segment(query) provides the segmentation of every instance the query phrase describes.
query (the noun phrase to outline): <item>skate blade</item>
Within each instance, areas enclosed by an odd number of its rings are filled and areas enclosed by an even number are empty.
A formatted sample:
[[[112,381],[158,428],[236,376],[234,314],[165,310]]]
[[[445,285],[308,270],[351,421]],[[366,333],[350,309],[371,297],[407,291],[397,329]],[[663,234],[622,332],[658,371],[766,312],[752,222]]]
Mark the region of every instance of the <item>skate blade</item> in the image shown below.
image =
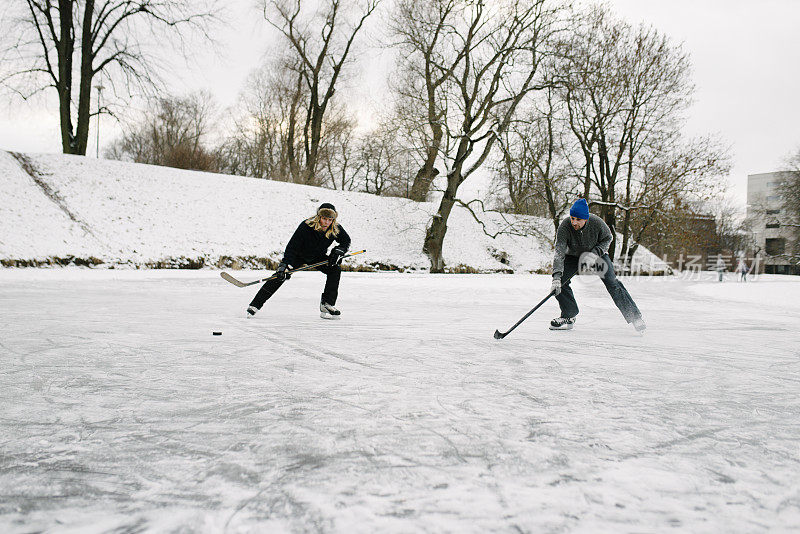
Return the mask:
[[[573,325],[572,324],[568,324],[560,327],[556,327],[550,326],[549,329],[554,331],[565,330],[569,330],[573,329]]]
[[[321,311],[320,316],[321,318],[329,320],[340,320],[342,316],[337,316],[322,312]]]

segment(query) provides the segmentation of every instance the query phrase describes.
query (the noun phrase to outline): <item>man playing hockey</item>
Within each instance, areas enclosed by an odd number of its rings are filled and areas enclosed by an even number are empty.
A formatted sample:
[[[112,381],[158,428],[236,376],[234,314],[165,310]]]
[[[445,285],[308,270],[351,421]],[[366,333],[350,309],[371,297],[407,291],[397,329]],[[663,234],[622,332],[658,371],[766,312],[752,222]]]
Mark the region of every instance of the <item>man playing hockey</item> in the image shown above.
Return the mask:
[[[335,308],[341,272],[341,262],[351,243],[350,237],[341,225],[336,221],[338,214],[334,206],[329,203],[323,203],[318,209],[315,216],[301,222],[286,246],[284,256],[273,278],[267,280],[255,296],[247,309],[248,317],[254,316],[263,305],[291,275],[287,269],[320,262],[327,258],[327,264],[316,269],[328,275],[320,303],[320,313],[322,318],[331,319],[340,319],[341,312]],[[338,244],[328,255],[327,250],[334,241]]]
[[[612,239],[611,231],[607,225],[600,217],[590,213],[586,199],[578,199],[570,209],[570,217],[563,220],[557,229],[553,267],[552,290],[558,301],[561,312],[560,317],[553,319],[550,324],[550,330],[568,330],[573,328],[579,310],[570,283],[570,278],[583,266],[597,273],[601,278],[612,299],[628,323],[633,325],[637,331],[643,332],[646,327],[639,309],[622,283],[616,278],[612,261],[607,252]],[[562,287],[562,279],[566,281]]]

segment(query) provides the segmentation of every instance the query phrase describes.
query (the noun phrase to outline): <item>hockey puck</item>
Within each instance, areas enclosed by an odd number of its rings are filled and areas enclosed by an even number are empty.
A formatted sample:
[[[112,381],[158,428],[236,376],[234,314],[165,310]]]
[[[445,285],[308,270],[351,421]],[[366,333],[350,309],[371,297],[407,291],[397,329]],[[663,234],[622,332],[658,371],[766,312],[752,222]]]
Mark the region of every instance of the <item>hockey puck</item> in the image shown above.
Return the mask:
[[[220,331],[215,331],[211,333],[216,336],[222,335],[222,332]]]

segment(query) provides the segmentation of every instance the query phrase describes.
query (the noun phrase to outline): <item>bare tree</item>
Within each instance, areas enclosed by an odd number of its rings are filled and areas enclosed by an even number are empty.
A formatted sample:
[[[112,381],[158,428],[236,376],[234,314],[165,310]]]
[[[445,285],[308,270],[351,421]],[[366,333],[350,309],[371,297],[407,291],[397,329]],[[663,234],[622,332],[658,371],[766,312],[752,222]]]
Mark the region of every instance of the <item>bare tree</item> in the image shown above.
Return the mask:
[[[215,17],[210,0],[60,0],[27,0],[16,2],[7,46],[3,55],[11,65],[0,82],[25,100],[52,87],[58,95],[59,114],[62,152],[72,154],[86,154],[90,117],[109,108],[91,112],[93,82],[100,74],[113,90],[120,84],[130,92],[134,86],[147,89],[156,86],[155,58],[140,43],[152,38],[183,41],[182,28],[197,30],[207,37],[206,28]]]
[[[356,189],[359,170],[355,134],[356,120],[344,106],[331,102],[325,115],[317,153],[316,171],[312,176],[301,172],[305,161],[302,125],[304,118],[304,102],[309,95],[302,76],[291,62],[293,58],[285,57],[269,62],[251,75],[237,105],[234,127],[221,146],[221,167],[230,173],[346,190]]]
[[[800,225],[800,148],[796,153],[788,157],[784,165],[784,178],[781,183],[780,191],[783,207],[786,216],[784,223],[795,226]]]
[[[362,10],[353,23],[349,23],[348,3],[341,0],[324,0],[325,7],[318,10],[312,2],[300,0],[261,0],[265,19],[284,36],[296,61],[292,63],[307,92],[303,129],[304,167],[300,172],[302,183],[312,183],[318,170],[320,151],[323,143],[325,116],[329,109],[345,65],[350,61],[355,39],[362,29],[365,22],[378,6],[381,0],[364,0]]]
[[[385,192],[390,183],[390,175],[393,162],[393,153],[396,147],[395,141],[397,132],[382,125],[363,136],[359,143],[358,156],[361,163],[362,182],[361,187],[364,192],[379,195]]]
[[[594,8],[587,21],[575,35],[566,53],[568,80],[564,87],[564,99],[567,103],[571,129],[580,147],[579,165],[584,185],[584,196],[590,200],[596,190],[598,198],[590,201],[590,205],[598,206],[602,216],[613,232],[617,230],[618,205],[630,206],[635,197],[637,161],[648,147],[655,146],[660,138],[669,136],[680,127],[683,112],[688,108],[693,88],[689,80],[690,66],[688,56],[678,47],[673,46],[667,37],[648,27],[635,28],[612,17],[605,8]],[[616,243],[612,242],[609,254],[614,257]]]
[[[699,201],[717,196],[724,190],[723,176],[730,168],[728,152],[720,142],[710,137],[685,141],[681,132],[682,112],[687,108],[692,89],[688,76],[688,58],[664,37],[645,27],[636,28],[613,19],[605,8],[594,8],[574,18],[577,28],[559,47],[560,54],[542,67],[554,90],[540,92],[512,124],[502,143],[504,155],[497,175],[506,185],[510,208],[550,218],[556,228],[566,208],[581,192],[615,232],[622,233],[622,250],[629,261],[638,246],[638,239],[653,237],[649,229],[660,224],[672,224],[679,220],[691,221],[695,215],[687,212],[686,217],[674,217],[669,213],[685,200]],[[613,243],[610,252],[613,256],[618,244]]]
[[[679,195],[675,195],[663,201],[663,211],[659,212],[657,218],[653,224],[647,224],[640,227],[637,236],[637,242],[632,245],[628,253],[632,257],[639,242],[646,243],[649,250],[658,256],[666,256],[673,260],[678,259],[681,254],[685,261],[689,261],[691,256],[715,253],[719,253],[714,216],[703,209],[703,204],[685,198]],[[632,262],[627,262],[621,266],[621,273],[632,267]]]
[[[357,178],[363,165],[358,156],[356,147],[357,143],[355,132],[356,122],[354,118],[350,117],[345,109],[341,109],[333,116],[326,117],[326,131],[319,151],[320,161],[318,165],[320,177],[324,179],[324,184],[330,188],[346,191],[354,190],[358,187]]]
[[[109,158],[186,169],[209,171],[217,171],[218,167],[214,152],[208,145],[207,138],[211,132],[211,125],[214,121],[214,107],[210,95],[206,93],[196,93],[185,98],[163,97],[158,99],[141,122],[131,127],[121,138],[110,145],[104,154]]]
[[[414,149],[407,146],[395,116],[381,121],[375,129],[365,133],[360,137],[357,150],[360,164],[359,182],[362,191],[378,195],[403,197],[409,198],[413,184],[412,177],[418,166],[417,160],[414,156]]]
[[[502,157],[495,170],[495,178],[509,202],[506,211],[550,218],[556,231],[565,211],[574,200],[580,182],[572,176],[565,153],[571,148],[563,145],[571,139],[564,127],[564,106],[551,87],[541,92],[541,98],[534,99],[532,105],[526,108],[510,126],[499,142],[502,152]]]
[[[416,201],[425,201],[433,181],[440,172],[435,166],[444,140],[445,119],[447,112],[447,93],[442,87],[451,77],[467,50],[463,47],[453,54],[447,47],[456,36],[457,29],[452,26],[452,21],[464,7],[464,2],[457,0],[400,0],[396,6],[391,25],[392,32],[400,47],[397,69],[398,75],[393,87],[400,99],[398,116],[408,139],[420,150],[422,162],[414,177],[409,198]]]
[[[733,256],[739,253],[743,253],[748,243],[744,214],[741,205],[733,199],[720,193],[713,201],[716,207],[715,212],[715,226],[716,230],[715,234],[716,246],[721,253],[729,253]]]
[[[432,52],[426,52],[438,73],[446,73],[444,80],[433,92],[439,103],[433,110],[446,110],[440,119],[444,133],[440,156],[447,169],[446,184],[438,210],[427,229],[423,250],[431,260],[431,272],[444,272],[444,262],[442,253],[448,218],[454,205],[459,202],[457,195],[459,186],[486,162],[498,138],[506,130],[523,98],[536,88],[537,72],[556,19],[557,3],[544,0],[507,0],[492,2],[462,0],[454,3],[446,16],[428,26],[428,31],[442,32],[442,39],[424,41],[435,42]],[[420,48],[419,61],[426,62],[423,43],[409,39],[408,45]],[[428,0],[436,4],[442,0]]]
[[[788,252],[787,256],[793,264],[800,264],[800,148],[795,153],[787,158],[784,165],[783,177],[779,190],[782,203],[782,213],[778,221],[781,226],[790,230],[790,244],[786,248]]]
[[[655,137],[655,144],[642,151],[636,161],[632,173],[637,178],[626,185],[626,195],[622,201],[614,203],[612,207],[624,215],[620,231],[623,237],[620,251],[625,261],[630,263],[636,250],[651,228],[664,224],[669,220],[678,220],[670,212],[688,201],[696,203],[720,198],[725,193],[725,182],[723,178],[730,170],[730,157],[727,148],[711,136],[682,142],[680,133],[674,130],[669,137]]]
[[[232,174],[284,181],[299,181],[299,173],[302,163],[302,136],[297,128],[303,114],[302,103],[306,95],[301,77],[282,58],[263,66],[250,75],[234,112],[236,117],[232,131],[227,136],[220,148],[220,161],[223,170]]]

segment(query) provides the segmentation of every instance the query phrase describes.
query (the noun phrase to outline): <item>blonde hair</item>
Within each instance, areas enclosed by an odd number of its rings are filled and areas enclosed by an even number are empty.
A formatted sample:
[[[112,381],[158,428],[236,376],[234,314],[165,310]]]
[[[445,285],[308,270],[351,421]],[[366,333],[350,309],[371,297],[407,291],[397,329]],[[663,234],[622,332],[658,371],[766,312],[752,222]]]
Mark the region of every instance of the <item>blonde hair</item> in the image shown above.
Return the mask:
[[[322,218],[319,213],[314,216],[306,220],[305,222],[316,231],[321,231],[323,228],[320,219]],[[325,233],[326,238],[329,238],[333,236],[338,236],[339,232],[339,226],[336,220],[336,217],[334,217],[332,222]]]

